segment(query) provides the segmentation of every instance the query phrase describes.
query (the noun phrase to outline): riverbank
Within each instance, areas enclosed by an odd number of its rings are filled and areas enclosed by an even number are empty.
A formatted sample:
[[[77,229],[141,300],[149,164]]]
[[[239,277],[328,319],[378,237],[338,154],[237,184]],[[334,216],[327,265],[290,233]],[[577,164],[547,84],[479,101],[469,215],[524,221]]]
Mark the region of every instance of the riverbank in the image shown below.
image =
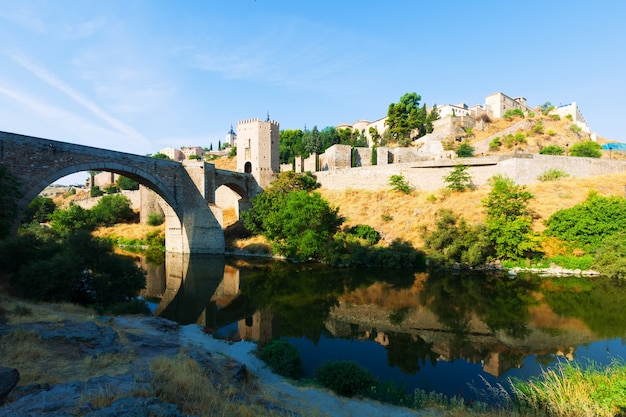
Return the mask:
[[[91,310],[65,304],[35,305],[0,295],[0,366],[18,369],[21,375],[20,384],[8,394],[7,403],[0,407],[0,416],[28,415],[33,416],[55,416],[78,415],[90,416],[153,415],[242,415],[268,416],[287,415],[310,416],[438,416],[435,410],[414,411],[375,402],[338,397],[328,391],[307,386],[298,386],[273,373],[254,354],[257,345],[246,341],[232,342],[212,338],[198,325],[181,326],[162,318],[135,316],[108,317],[95,315]]]

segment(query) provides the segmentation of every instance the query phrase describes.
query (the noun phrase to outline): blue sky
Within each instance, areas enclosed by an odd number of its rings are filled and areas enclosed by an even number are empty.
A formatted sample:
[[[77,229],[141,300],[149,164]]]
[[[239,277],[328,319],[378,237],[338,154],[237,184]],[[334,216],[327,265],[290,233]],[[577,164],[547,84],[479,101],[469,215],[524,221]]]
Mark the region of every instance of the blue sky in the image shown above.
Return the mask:
[[[507,2],[485,1],[326,1],[246,0],[164,1],[0,0],[0,130],[140,154],[154,153],[166,146],[215,146],[240,119],[272,117],[284,129],[321,128],[362,119],[375,120],[385,115],[388,106],[406,92],[417,92],[425,104],[483,104],[486,95],[500,91],[510,96],[525,96],[529,105],[578,103],[592,131],[609,139],[626,141],[623,119],[626,112],[626,1],[543,1]]]

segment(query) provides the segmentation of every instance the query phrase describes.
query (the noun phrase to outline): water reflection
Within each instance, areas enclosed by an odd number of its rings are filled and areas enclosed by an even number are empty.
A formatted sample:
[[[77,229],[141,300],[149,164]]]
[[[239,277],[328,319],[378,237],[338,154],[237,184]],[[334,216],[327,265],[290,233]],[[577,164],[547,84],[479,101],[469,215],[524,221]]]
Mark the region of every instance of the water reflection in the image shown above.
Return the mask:
[[[573,359],[579,351],[596,360],[601,352],[604,356],[599,362],[610,360],[605,349],[598,349],[598,344],[611,346],[611,354],[623,356],[624,345],[620,339],[626,334],[626,285],[608,279],[519,277],[513,280],[503,276],[475,272],[467,273],[332,269],[319,265],[297,265],[268,261],[241,261],[218,256],[167,254],[164,266],[143,265],[148,271],[148,284],[144,295],[161,299],[155,314],[184,324],[197,323],[224,336],[237,335],[242,338],[263,341],[280,337],[287,338],[300,349],[311,370],[325,360],[348,358],[358,360],[386,379],[398,379],[409,387],[431,388],[450,394],[459,393],[463,388],[451,388],[451,380],[463,385],[480,375],[492,383],[505,376],[527,377],[540,372],[541,366],[548,366],[559,356]]]

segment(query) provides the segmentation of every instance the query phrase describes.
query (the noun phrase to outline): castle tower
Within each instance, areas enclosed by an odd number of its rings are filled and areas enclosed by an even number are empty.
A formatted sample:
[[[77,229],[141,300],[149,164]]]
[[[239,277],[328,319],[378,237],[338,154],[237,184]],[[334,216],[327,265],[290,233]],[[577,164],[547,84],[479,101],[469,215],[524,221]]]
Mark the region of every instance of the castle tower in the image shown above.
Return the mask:
[[[237,171],[247,173],[251,173],[256,180],[260,187],[265,188],[269,186],[270,182],[274,180],[279,171],[279,123],[275,121],[261,121],[257,119],[242,120],[238,123],[237,134]]]

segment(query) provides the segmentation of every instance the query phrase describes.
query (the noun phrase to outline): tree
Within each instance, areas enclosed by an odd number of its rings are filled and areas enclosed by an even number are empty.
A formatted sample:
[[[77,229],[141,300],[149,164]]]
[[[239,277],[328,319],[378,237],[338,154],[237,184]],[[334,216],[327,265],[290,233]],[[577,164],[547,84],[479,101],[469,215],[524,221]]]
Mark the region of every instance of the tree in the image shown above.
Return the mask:
[[[411,194],[412,188],[408,182],[405,178],[402,173],[396,174],[390,176],[389,180],[389,184],[393,190],[402,192],[405,194]]]
[[[160,152],[153,154],[148,156],[158,159],[169,160],[171,160],[171,158],[165,154],[164,154]]]
[[[300,156],[304,154],[303,138],[303,134],[302,130],[297,129],[295,130],[284,130],[280,132],[279,149],[279,160],[281,164],[293,164],[296,156]]]
[[[320,133],[317,127],[318,126],[314,126],[312,130],[304,133],[303,137],[304,149],[307,156],[311,154],[318,154],[323,153],[321,138]]]
[[[133,219],[134,215],[130,201],[126,196],[119,194],[114,195],[107,195],[101,198],[97,205],[91,209],[92,215],[95,222],[100,225],[111,226],[119,222],[129,221]]]
[[[276,252],[287,257],[299,260],[322,257],[327,243],[343,222],[343,218],[338,215],[338,208],[333,208],[323,199],[319,193],[308,193],[319,185],[311,173],[299,174],[292,172],[284,172],[262,193],[252,199],[252,208],[241,214],[245,227],[253,233],[260,234],[267,238]]]
[[[336,144],[339,144],[340,142],[339,134],[334,126],[328,126],[320,131],[320,137],[322,148],[322,152],[323,152],[330,147]]]
[[[425,105],[420,107],[421,96],[413,92],[404,94],[398,103],[391,103],[388,108],[386,123],[388,127],[387,132],[387,138],[404,146],[416,139],[423,136],[427,133],[432,132],[432,124],[438,117],[438,113],[436,110],[429,115]]]
[[[10,174],[8,172],[4,166],[0,166],[0,189],[3,191],[0,194],[0,239],[1,239],[8,235],[13,221],[16,219],[18,206],[17,202],[21,194],[20,189],[20,183],[18,179]]]
[[[38,195],[28,206],[21,223],[29,223],[32,221],[39,223],[45,223],[49,221],[51,214],[56,210],[56,206],[52,199],[43,197]]]
[[[92,216],[91,212],[72,202],[66,210],[55,210],[50,217],[50,223],[52,230],[62,236],[68,236],[76,232],[81,229],[85,229],[91,231],[95,229],[96,224]]]
[[[458,263],[462,265],[471,267],[486,263],[493,253],[493,246],[489,238],[487,229],[483,224],[473,227],[467,224],[465,219],[456,215],[450,210],[445,209],[437,212],[436,229],[429,233],[424,233],[425,246],[429,251],[429,257],[437,263],[449,266],[454,263]]]
[[[574,144],[570,149],[570,156],[583,157],[600,158],[602,155],[602,148],[600,144],[596,142],[592,141],[585,141]]]
[[[498,175],[492,178],[492,188],[487,198],[482,201],[483,205],[487,210],[486,222],[490,238],[494,244],[497,257],[501,259],[519,259],[536,253],[539,249],[539,239],[532,230],[532,214],[528,206],[528,202],[533,196],[524,186],[516,185],[512,180]]]
[[[602,273],[614,278],[626,279],[626,232],[622,231],[605,238],[599,248],[597,249],[592,267]]]
[[[131,179],[123,176],[119,176],[116,181],[116,185],[122,190],[138,190],[139,188],[139,184],[138,182]]]
[[[473,189],[474,185],[472,181],[472,177],[468,171],[469,167],[466,165],[462,165],[460,164],[455,166],[448,176],[444,177],[444,181],[448,184],[446,188],[455,191],[463,191]]]

